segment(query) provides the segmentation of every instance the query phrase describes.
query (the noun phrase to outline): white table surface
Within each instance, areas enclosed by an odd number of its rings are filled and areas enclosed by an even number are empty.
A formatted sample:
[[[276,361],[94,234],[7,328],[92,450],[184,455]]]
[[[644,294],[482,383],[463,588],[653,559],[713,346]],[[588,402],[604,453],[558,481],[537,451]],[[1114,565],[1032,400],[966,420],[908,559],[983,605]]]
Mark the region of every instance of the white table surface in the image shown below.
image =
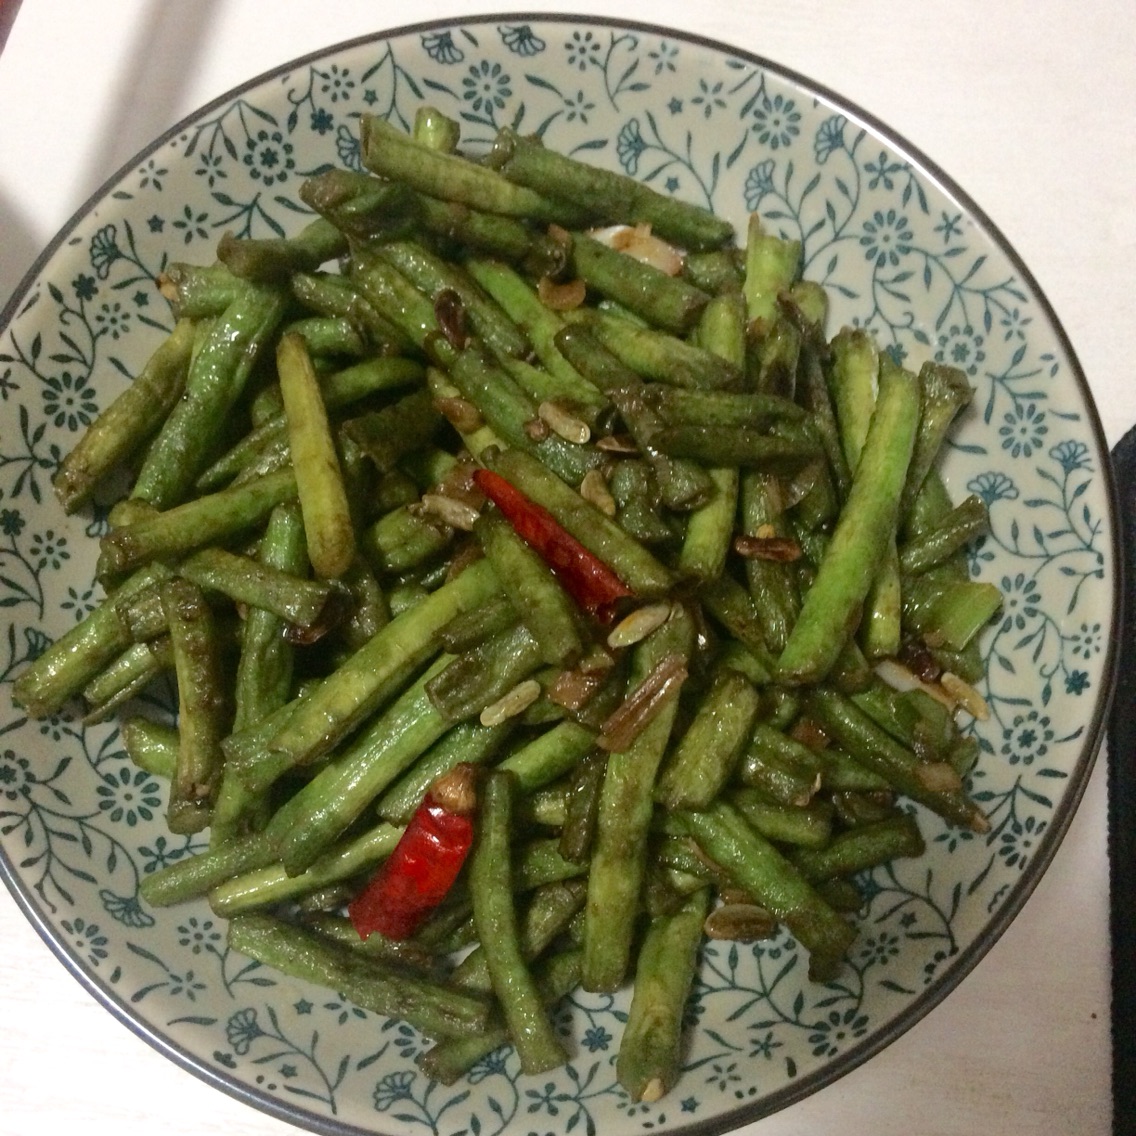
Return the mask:
[[[575,0],[573,11],[651,20],[736,44],[810,76],[879,117],[945,169],[995,221],[1032,269],[1068,332],[1092,386],[1110,445],[1136,420],[1136,321],[1132,317],[1136,231],[1132,194],[1136,179],[1136,5],[1129,0],[941,0],[933,5],[900,0],[653,0]],[[1007,933],[949,999],[881,1054],[827,1089],[744,1130],[748,1135],[949,1136],[1099,1136],[1110,1131],[1105,760],[1102,752],[1081,808],[1049,872]],[[504,4],[453,0],[273,0],[24,0],[0,64],[0,307],[36,255],[92,191],[152,137],[235,84],[301,54],[348,38],[420,20],[501,10]],[[0,888],[0,1136],[63,1131],[89,1136],[279,1136],[297,1130],[211,1089],[152,1050],[97,1004],[61,967]],[[531,0],[528,11],[556,9]]]

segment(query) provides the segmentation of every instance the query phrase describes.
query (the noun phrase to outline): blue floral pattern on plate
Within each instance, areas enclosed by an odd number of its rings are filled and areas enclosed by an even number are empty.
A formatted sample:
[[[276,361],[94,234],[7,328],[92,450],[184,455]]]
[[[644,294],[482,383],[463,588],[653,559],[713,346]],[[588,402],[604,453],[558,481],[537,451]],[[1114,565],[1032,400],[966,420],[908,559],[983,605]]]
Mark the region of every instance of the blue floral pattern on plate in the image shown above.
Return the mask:
[[[408,1134],[620,1133],[724,1129],[758,1117],[827,1082],[904,1029],[961,977],[1020,903],[1052,853],[1089,774],[1109,679],[1117,570],[1108,478],[1099,427],[1076,362],[1028,276],[983,218],[901,143],[833,96],[767,63],[657,29],[572,20],[491,19],[402,31],[301,61],[202,110],[143,155],[61,236],[10,308],[0,342],[0,608],[0,836],[4,876],[78,974],[144,1034],[164,1040],[189,1068],[302,1125]],[[757,210],[773,230],[802,241],[807,274],[830,289],[833,322],[865,326],[909,365],[931,357],[966,370],[978,392],[945,463],[953,494],[977,493],[989,506],[993,530],[971,550],[971,572],[1002,587],[1006,609],[984,639],[990,719],[974,728],[983,752],[970,787],[992,822],[988,835],[957,832],[922,814],[929,855],[883,868],[864,881],[868,902],[844,973],[826,987],[808,983],[802,954],[787,935],[753,945],[706,943],[689,1012],[690,1042],[679,1087],[658,1104],[632,1103],[615,1082],[614,1062],[627,998],[576,994],[555,1017],[574,1057],[563,1071],[528,1079],[507,1051],[490,1054],[453,1088],[430,1083],[413,1062],[426,1043],[411,1029],[353,1008],[335,993],[293,982],[233,953],[205,903],[154,912],[138,898],[141,878],[204,847],[204,839],[165,832],[160,785],[128,763],[113,725],[86,726],[70,713],[31,723],[11,707],[6,683],[98,601],[93,565],[106,508],[67,518],[55,505],[48,479],[76,436],[139,369],[173,321],[152,282],[171,259],[208,260],[221,233],[263,237],[293,232],[308,219],[296,191],[306,175],[332,164],[359,168],[357,118],[369,111],[406,127],[424,101],[459,119],[468,148],[484,149],[504,124],[735,219]]]

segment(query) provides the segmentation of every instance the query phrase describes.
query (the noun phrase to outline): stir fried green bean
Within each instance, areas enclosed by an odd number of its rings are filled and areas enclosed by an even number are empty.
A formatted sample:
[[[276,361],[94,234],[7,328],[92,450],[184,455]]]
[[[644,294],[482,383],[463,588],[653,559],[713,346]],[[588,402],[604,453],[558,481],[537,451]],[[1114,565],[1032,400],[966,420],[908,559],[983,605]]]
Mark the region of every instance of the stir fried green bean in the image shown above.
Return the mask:
[[[925,852],[924,815],[980,833],[989,824],[965,783],[981,747],[967,720],[983,717],[981,633],[1002,605],[997,588],[969,577],[965,551],[990,523],[978,497],[953,504],[935,461],[973,391],[963,374],[936,363],[909,372],[862,327],[826,336],[828,293],[802,274],[802,246],[755,215],[739,238],[724,219],[503,128],[483,160],[463,156],[459,123],[423,106],[410,134],[369,115],[360,121],[362,170],[318,170],[299,189],[316,218],[293,237],[221,238],[215,265],[169,264],[159,283],[176,323],[147,366],[90,428],[53,478],[58,501],[69,513],[108,493],[112,472],[132,464],[137,474],[100,540],[98,575],[109,595],[15,678],[13,696],[31,717],[51,717],[84,698],[89,724],[117,718],[128,757],[169,784],[168,828],[188,836],[210,825],[208,846],[145,877],[141,900],[156,907],[202,898],[230,922],[231,948],[414,1025],[437,1042],[418,1062],[430,1077],[451,1084],[496,1046],[514,1045],[524,1073],[545,1072],[568,1059],[550,1015],[575,987],[630,998],[615,1070],[633,1100],[657,1101],[680,1077],[685,1008],[704,936],[755,939],[783,925],[806,950],[817,981],[837,979],[856,930],[861,874]],[[374,888],[396,886],[390,909],[409,904],[403,844],[442,815],[468,836],[469,860],[402,930],[371,926],[362,913]],[[148,694],[158,678],[177,686],[176,719]]]

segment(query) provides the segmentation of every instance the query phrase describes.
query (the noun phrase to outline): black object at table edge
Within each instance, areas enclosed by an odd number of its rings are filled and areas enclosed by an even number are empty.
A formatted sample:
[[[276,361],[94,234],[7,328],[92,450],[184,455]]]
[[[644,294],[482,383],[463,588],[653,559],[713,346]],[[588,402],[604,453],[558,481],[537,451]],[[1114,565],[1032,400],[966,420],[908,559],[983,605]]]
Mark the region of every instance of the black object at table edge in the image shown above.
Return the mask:
[[[1107,730],[1108,770],[1108,851],[1110,871],[1110,907],[1112,994],[1111,1008],[1113,1127],[1114,1136],[1129,1136],[1136,1131],[1136,426],[1115,445],[1112,455],[1119,501],[1124,566],[1123,614],[1117,683]]]

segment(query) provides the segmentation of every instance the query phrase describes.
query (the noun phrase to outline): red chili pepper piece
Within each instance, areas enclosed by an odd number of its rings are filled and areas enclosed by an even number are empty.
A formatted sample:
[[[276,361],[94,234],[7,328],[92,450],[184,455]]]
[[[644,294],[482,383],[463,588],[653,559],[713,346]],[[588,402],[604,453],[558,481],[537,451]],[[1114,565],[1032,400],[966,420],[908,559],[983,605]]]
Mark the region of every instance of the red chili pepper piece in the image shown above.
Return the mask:
[[[550,512],[527,497],[500,475],[485,469],[477,469],[473,475],[475,483],[498,508],[521,538],[540,555],[579,606],[596,618],[606,621],[614,617],[616,601],[634,594],[612,569],[563,528]]]
[[[474,788],[477,767],[464,762],[438,780],[426,794],[389,858],[383,863],[361,893],[349,904],[348,913],[356,932],[364,939],[376,931],[393,940],[409,939],[446,896],[461,870],[475,835],[472,817],[476,802]]]

